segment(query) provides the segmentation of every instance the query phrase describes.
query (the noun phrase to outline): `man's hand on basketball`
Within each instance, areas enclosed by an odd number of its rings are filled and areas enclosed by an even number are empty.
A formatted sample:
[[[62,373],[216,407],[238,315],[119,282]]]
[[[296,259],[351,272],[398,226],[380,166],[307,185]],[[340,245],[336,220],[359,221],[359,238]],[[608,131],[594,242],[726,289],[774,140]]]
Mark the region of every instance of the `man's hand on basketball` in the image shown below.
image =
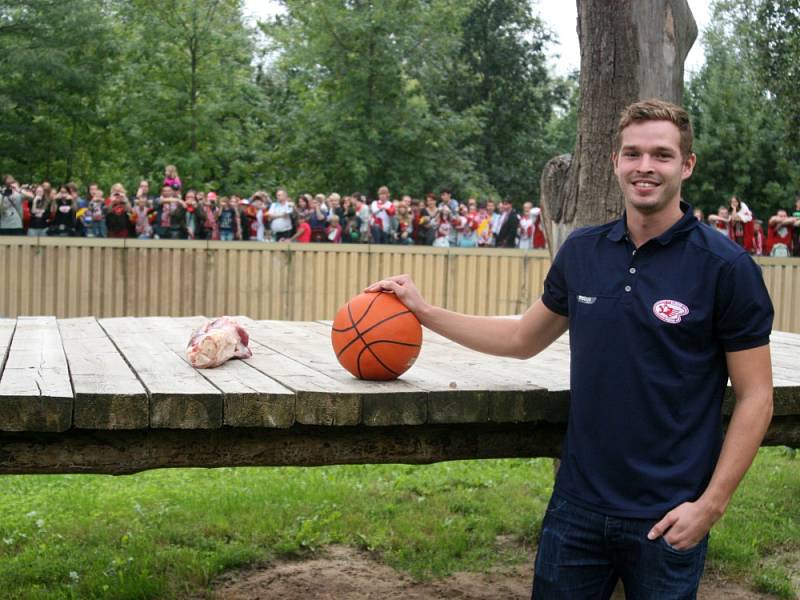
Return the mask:
[[[404,274],[383,279],[368,286],[364,291],[369,292],[387,291],[396,294],[399,300],[422,321],[423,313],[431,307],[425,302],[409,274]]]
[[[669,545],[678,550],[687,550],[698,544],[708,532],[720,516],[706,505],[699,501],[697,502],[686,502],[678,506],[666,514],[651,530],[648,535],[648,539],[654,540],[662,536]]]

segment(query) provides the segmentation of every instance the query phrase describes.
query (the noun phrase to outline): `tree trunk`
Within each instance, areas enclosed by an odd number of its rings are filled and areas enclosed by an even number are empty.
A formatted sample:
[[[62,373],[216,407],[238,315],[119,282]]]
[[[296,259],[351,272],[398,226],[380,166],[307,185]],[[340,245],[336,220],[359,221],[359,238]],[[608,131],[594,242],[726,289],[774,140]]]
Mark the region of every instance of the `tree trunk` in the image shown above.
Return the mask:
[[[544,168],[541,180],[541,205],[548,244],[552,257],[569,234],[577,227],[603,223],[619,217],[623,209],[623,199],[614,175],[611,160],[616,125],[620,112],[632,102],[649,98],[659,98],[679,104],[682,100],[684,60],[697,35],[697,27],[686,0],[577,0],[579,41],[581,50],[580,97],[576,146],[573,154],[554,157]]]

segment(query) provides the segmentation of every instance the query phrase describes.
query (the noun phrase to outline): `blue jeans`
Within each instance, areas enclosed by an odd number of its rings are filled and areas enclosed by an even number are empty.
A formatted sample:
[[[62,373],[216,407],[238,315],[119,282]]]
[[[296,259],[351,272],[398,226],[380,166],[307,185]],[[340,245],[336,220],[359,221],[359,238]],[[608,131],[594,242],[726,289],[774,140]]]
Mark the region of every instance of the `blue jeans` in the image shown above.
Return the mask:
[[[102,221],[91,221],[87,227],[88,231],[88,237],[100,237],[104,238],[107,237],[107,227],[106,223],[103,219]]]
[[[684,551],[673,549],[662,537],[652,541],[647,539],[647,533],[658,520],[611,517],[582,508],[553,493],[544,519],[536,559],[532,598],[536,600],[553,600],[608,599],[613,592],[618,580],[622,578],[627,599],[668,600],[694,600],[703,571],[708,541],[708,535],[695,547]]]

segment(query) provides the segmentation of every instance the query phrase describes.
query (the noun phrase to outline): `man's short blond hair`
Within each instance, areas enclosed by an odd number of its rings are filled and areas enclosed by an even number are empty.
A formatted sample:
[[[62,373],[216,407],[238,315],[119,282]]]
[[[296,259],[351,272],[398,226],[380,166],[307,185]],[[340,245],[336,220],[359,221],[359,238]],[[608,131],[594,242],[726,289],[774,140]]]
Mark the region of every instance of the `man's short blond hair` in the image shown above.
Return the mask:
[[[616,132],[615,145],[616,153],[621,149],[622,133],[625,128],[634,123],[639,123],[649,121],[669,121],[678,127],[680,134],[680,148],[682,157],[686,158],[692,153],[693,137],[693,128],[687,111],[678,105],[659,99],[649,99],[631,104],[621,113]]]

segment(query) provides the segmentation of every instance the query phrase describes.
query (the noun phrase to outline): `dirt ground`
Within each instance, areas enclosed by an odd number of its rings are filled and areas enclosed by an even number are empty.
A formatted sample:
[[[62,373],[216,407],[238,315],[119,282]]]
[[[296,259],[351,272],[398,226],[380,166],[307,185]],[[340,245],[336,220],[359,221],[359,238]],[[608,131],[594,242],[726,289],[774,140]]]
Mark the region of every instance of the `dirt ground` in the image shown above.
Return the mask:
[[[311,560],[276,562],[247,570],[228,572],[213,583],[211,592],[205,595],[195,596],[194,600],[209,598],[218,600],[381,600],[529,600],[531,590],[532,562],[511,568],[496,569],[486,573],[457,573],[445,578],[425,583],[415,582],[410,576],[400,573],[376,560],[368,553],[344,546],[331,546]],[[712,573],[708,573],[701,585],[698,597],[704,600],[766,600],[774,597],[753,592],[738,584],[724,580]]]

